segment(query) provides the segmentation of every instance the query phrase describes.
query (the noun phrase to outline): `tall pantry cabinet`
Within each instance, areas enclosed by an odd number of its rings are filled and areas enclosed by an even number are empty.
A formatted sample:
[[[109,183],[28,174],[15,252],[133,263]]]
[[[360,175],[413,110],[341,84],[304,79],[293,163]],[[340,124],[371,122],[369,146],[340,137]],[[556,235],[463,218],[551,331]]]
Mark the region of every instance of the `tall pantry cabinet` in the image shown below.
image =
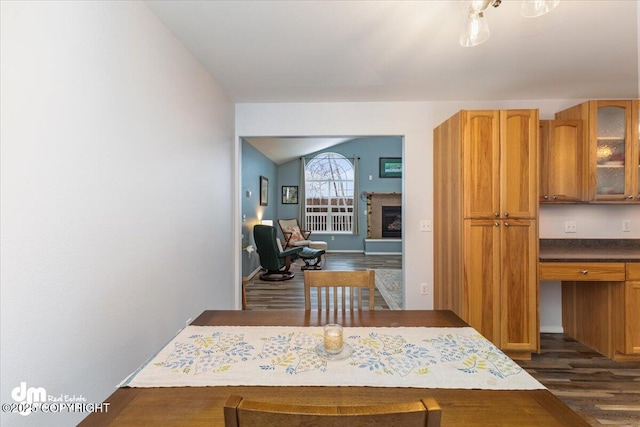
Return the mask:
[[[539,125],[538,110],[464,111],[457,113],[434,130],[434,301],[436,309],[450,309],[513,358],[529,358],[533,351],[539,351],[538,294],[538,158],[539,152],[538,131]]]

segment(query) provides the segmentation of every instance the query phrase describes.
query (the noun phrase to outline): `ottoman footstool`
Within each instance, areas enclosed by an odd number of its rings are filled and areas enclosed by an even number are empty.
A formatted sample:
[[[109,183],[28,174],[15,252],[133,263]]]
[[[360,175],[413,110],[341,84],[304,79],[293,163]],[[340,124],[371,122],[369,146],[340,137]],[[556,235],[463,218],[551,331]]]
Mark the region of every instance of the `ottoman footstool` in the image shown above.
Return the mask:
[[[304,261],[305,265],[301,267],[301,270],[320,270],[321,268],[322,255],[326,253],[324,249],[313,249],[306,247],[297,255]]]

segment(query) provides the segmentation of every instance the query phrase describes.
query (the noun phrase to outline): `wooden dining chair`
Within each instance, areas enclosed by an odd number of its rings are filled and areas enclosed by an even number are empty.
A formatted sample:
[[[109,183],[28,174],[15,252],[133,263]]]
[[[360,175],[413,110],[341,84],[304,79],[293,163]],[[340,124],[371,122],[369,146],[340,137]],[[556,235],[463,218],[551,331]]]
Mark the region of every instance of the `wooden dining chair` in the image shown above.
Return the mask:
[[[249,426],[274,427],[304,425],[310,425],[328,427],[378,426],[425,427],[439,427],[441,418],[441,408],[433,398],[424,398],[419,401],[368,405],[323,406],[317,405],[298,405],[283,403],[274,403],[245,400],[241,396],[231,395],[225,404],[224,411],[225,427],[242,427]]]
[[[353,311],[356,307],[353,302],[357,301],[357,310],[363,310],[363,290],[368,288],[368,310],[374,310],[375,285],[375,270],[361,271],[334,271],[330,270],[320,271],[310,271],[306,270],[304,274],[305,298],[305,310],[311,310],[312,306],[311,302],[312,290],[315,289],[315,294],[317,297],[317,310],[329,310],[332,306],[335,311],[341,304],[342,310],[348,309]],[[347,299],[349,303],[347,306]]]

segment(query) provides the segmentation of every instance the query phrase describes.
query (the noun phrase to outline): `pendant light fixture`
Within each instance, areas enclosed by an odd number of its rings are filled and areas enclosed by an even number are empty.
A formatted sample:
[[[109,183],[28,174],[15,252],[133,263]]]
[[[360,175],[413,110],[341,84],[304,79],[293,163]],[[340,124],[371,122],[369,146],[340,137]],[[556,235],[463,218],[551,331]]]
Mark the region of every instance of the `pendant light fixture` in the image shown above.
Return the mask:
[[[462,13],[463,11],[463,25],[459,42],[462,47],[470,47],[478,45],[489,39],[490,34],[488,24],[484,16],[485,10],[490,6],[497,7],[501,4],[502,0],[463,0]],[[541,16],[554,9],[558,4],[560,0],[524,0],[522,4],[521,11],[522,16],[527,17],[536,17]]]
[[[524,17],[538,17],[543,15],[549,12],[555,8],[559,4],[559,0],[524,0],[522,4],[521,11],[521,15]]]

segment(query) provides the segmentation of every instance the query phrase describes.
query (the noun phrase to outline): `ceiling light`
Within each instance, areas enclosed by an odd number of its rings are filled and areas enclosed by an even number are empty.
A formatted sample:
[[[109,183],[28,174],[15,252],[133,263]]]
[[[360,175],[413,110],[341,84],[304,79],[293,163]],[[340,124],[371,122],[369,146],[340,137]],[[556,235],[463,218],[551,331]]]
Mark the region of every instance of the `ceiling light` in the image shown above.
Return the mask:
[[[555,8],[559,4],[559,0],[524,0],[522,4],[521,11],[521,15],[524,17],[536,17],[541,16],[549,12]]]
[[[470,13],[465,16],[465,22],[460,37],[460,45],[467,47],[475,46],[487,40],[490,35],[490,31],[483,13],[479,12],[480,13]]]
[[[470,47],[478,45],[482,43],[488,39],[490,35],[488,24],[484,16],[484,11],[490,6],[497,7],[501,4],[502,0],[463,0],[462,10],[464,17],[463,25],[459,41],[460,45],[464,47]],[[522,4],[521,13],[525,17],[535,17],[540,16],[554,9],[558,4],[560,0],[524,0]]]

